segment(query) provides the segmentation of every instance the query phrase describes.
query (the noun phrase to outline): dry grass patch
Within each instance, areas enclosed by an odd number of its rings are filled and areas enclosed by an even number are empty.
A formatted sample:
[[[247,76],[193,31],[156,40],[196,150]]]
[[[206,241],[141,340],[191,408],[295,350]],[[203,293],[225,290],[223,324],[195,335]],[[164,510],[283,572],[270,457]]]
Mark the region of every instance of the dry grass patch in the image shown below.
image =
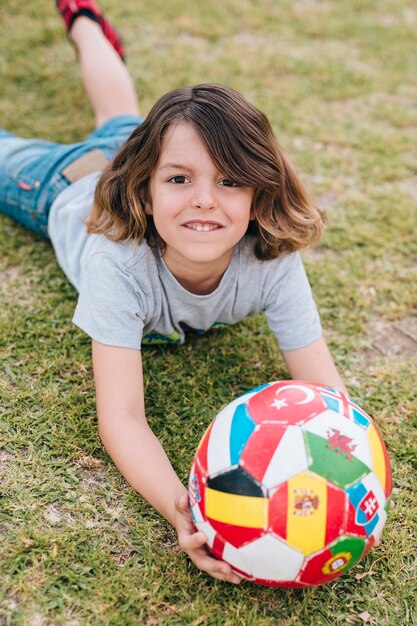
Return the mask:
[[[417,177],[412,177],[407,179],[403,179],[401,183],[401,186],[411,199],[417,202]]]
[[[374,319],[369,325],[367,331],[367,335],[370,346],[364,349],[359,353],[361,357],[367,365],[379,358],[398,357],[413,357],[417,359],[417,316],[412,316],[393,321],[389,321],[382,319]]]

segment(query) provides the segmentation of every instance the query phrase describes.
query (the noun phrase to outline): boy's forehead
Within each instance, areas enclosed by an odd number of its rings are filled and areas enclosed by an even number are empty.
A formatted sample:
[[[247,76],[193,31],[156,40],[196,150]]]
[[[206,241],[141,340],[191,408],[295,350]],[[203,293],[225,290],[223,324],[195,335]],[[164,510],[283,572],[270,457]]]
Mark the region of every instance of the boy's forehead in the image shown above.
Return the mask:
[[[190,142],[194,143],[196,141],[202,143],[202,140],[199,134],[193,125],[185,121],[181,121],[168,127],[168,128],[165,132],[162,146],[163,150],[175,150],[177,145]]]
[[[167,129],[163,140],[161,153],[158,165],[159,168],[180,165],[192,167],[196,159],[212,161],[206,146],[197,131],[191,124],[184,122],[180,122]]]

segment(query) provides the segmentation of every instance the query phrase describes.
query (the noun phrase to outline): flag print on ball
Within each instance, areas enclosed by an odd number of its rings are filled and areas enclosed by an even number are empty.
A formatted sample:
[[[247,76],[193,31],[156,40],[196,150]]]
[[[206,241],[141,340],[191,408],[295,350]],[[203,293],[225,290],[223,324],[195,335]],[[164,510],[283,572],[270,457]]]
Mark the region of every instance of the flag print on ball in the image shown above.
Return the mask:
[[[355,565],[380,537],[387,515],[391,493],[391,471],[385,445],[372,419],[342,391],[302,381],[281,381],[267,384],[250,391],[227,405],[212,422],[201,440],[192,465],[189,484],[190,506],[195,526],[206,534],[208,547],[215,556],[228,562],[236,572],[255,583],[273,586],[305,587],[322,584],[333,580]]]

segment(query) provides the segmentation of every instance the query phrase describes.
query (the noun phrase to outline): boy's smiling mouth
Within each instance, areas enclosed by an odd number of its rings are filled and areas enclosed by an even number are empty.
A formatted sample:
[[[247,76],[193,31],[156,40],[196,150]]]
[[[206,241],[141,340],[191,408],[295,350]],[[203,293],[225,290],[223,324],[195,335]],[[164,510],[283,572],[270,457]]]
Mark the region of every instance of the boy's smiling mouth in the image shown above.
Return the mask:
[[[224,227],[219,223],[210,221],[196,220],[192,220],[181,225],[188,229],[193,230],[199,232],[208,232],[220,229]]]

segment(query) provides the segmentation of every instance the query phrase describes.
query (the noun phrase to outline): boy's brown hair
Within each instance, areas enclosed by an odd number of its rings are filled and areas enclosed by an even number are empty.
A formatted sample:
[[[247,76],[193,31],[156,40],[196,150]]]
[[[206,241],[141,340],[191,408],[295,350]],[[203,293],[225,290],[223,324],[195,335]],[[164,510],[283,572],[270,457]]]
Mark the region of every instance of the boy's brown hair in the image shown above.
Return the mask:
[[[149,184],[160,158],[165,133],[170,126],[186,121],[198,132],[218,170],[236,183],[254,188],[252,207],[254,218],[249,225],[247,233],[254,238],[254,253],[259,260],[273,259],[285,252],[296,251],[319,240],[324,224],[323,215],[308,199],[303,186],[291,165],[280,149],[267,117],[233,89],[215,84],[203,84],[192,88],[182,88],[169,92],[157,101],[143,123],[137,127],[101,175],[97,185],[93,210],[87,220],[87,231],[93,234],[101,234],[115,241],[131,240],[137,243],[145,237],[150,245],[158,247],[163,255],[164,244],[155,229],[152,217],[145,214],[145,202],[150,201]]]

